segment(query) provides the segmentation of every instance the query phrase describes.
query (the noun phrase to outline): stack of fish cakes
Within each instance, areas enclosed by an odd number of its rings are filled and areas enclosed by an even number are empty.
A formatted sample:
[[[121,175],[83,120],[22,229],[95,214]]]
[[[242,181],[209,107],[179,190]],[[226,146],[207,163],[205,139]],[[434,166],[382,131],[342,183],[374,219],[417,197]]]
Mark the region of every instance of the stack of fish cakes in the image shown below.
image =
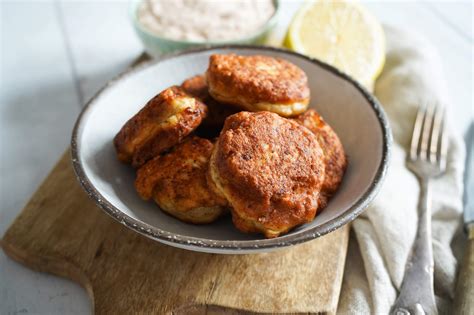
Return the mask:
[[[235,227],[244,232],[261,233],[268,238],[276,237],[299,225],[312,221],[340,185],[347,163],[342,144],[333,129],[313,109],[307,110],[310,100],[310,92],[306,74],[297,66],[283,59],[266,56],[243,56],[229,54],[211,56],[207,73],[184,80],[180,87],[174,86],[163,91],[147,103],[144,108],[128,121],[115,137],[114,142],[119,159],[137,168],[136,190],[144,200],[153,199],[163,211],[185,222],[197,224],[210,223],[230,211]]]

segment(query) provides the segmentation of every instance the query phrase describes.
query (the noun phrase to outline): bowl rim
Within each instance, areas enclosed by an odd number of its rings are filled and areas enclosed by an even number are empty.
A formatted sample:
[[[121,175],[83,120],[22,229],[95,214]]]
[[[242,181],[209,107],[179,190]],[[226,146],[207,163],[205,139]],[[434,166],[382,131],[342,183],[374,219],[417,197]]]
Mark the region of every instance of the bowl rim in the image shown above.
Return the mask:
[[[178,45],[198,46],[209,45],[229,45],[246,42],[254,40],[271,28],[276,24],[281,11],[281,5],[280,0],[272,0],[275,10],[272,16],[259,28],[254,32],[248,35],[230,40],[220,40],[198,41],[181,40],[164,37],[153,33],[144,27],[139,21],[137,15],[138,5],[145,0],[130,0],[129,11],[129,15],[132,21],[134,28],[139,32],[144,34],[149,37],[159,41],[166,42]]]
[[[377,99],[364,87],[354,79],[336,68],[321,61],[286,49],[271,47],[247,45],[222,45],[218,46],[196,48],[167,54],[158,59],[153,59],[123,72],[110,81],[96,93],[84,107],[78,117],[73,129],[71,140],[71,150],[72,164],[78,180],[85,191],[106,213],[129,228],[152,239],[174,246],[199,251],[205,251],[217,253],[235,253],[235,251],[254,252],[285,247],[305,242],[329,233],[352,221],[364,211],[380,190],[388,168],[391,156],[392,135],[388,120],[385,113]],[[78,140],[82,133],[84,125],[84,120],[97,102],[103,92],[112,88],[123,79],[161,62],[181,56],[194,54],[218,49],[231,51],[235,49],[247,49],[257,51],[271,51],[296,56],[319,66],[353,85],[362,95],[370,105],[379,122],[382,134],[382,150],[381,159],[373,181],[367,189],[352,206],[340,215],[322,224],[296,234],[287,234],[273,239],[243,240],[215,240],[182,235],[169,232],[153,226],[129,216],[113,205],[96,189],[86,174],[80,157],[81,148]]]

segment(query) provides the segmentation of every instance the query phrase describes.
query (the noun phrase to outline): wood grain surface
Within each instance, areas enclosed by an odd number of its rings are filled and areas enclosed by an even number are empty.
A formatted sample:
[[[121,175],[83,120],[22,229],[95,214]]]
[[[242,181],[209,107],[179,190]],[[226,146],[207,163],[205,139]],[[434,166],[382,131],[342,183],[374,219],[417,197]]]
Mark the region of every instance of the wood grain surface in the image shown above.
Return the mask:
[[[67,151],[21,213],[9,228],[1,241],[2,248],[10,257],[31,268],[69,278],[84,286],[92,299],[95,312],[99,314],[152,313],[160,314],[249,313],[335,313],[341,285],[348,241],[349,230],[348,226],[313,241],[286,249],[263,254],[243,255],[220,255],[192,252],[167,246],[146,238],[128,229],[104,214],[82,190],[75,177]]]

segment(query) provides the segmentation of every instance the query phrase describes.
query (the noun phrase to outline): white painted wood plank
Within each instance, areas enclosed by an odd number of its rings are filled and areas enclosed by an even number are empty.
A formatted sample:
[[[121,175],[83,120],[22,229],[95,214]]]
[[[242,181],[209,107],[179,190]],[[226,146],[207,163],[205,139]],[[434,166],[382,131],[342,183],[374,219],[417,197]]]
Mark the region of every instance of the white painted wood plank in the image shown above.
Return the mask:
[[[79,107],[60,31],[58,27],[55,8],[51,2],[34,3],[30,2],[1,2],[1,35],[0,116],[0,235],[2,235],[17,214],[68,145],[72,125],[79,111]],[[41,314],[82,314],[90,311],[91,306],[84,290],[76,284],[58,277],[32,271],[14,262],[1,251],[0,256],[0,314],[32,313]]]
[[[471,1],[449,1],[451,2],[443,1],[425,2],[423,3],[426,7],[430,9],[432,13],[438,17],[451,27],[463,37],[472,43],[474,38],[473,37],[474,26],[473,21],[474,7],[474,3]]]
[[[368,1],[364,3],[372,13],[374,13],[382,23],[404,29],[410,32],[415,32],[421,34],[429,40],[440,55],[446,79],[448,93],[452,102],[450,113],[452,120],[456,122],[460,132],[465,133],[473,116],[473,93],[472,89],[473,85],[472,68],[472,44],[453,30],[445,25],[443,21],[441,20],[426,8],[423,3],[413,2],[376,2]]]
[[[79,79],[84,101],[88,100],[109,80],[124,70],[136,58],[142,53],[143,49],[141,44],[134,32],[128,14],[129,3],[125,1],[61,1],[60,7],[67,36],[73,54],[74,62]]]

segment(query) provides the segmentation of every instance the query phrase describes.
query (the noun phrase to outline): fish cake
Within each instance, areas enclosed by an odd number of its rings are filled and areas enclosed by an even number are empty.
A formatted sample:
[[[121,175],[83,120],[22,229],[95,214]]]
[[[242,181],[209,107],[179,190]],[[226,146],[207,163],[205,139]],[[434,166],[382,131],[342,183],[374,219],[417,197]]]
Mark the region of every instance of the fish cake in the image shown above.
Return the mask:
[[[141,110],[126,123],[115,137],[114,142],[115,147],[119,160],[127,163],[131,163],[133,167],[138,167],[142,165],[147,161],[171,148],[173,146],[179,143],[188,135],[197,128],[206,115],[207,111],[207,107],[201,101],[185,92],[183,89],[177,86],[174,86],[166,89],[156,96],[151,99]]]
[[[240,109],[234,106],[229,106],[229,105],[220,103],[211,97],[208,91],[208,86],[204,75],[197,75],[184,81],[181,86],[187,93],[200,99],[205,104],[208,106],[208,113],[205,119],[203,120],[201,125],[196,132],[197,134],[202,135],[208,138],[213,138],[217,136],[222,128],[227,117],[240,111]]]
[[[233,54],[215,54],[210,57],[210,61],[206,76],[210,95],[217,101],[237,106],[248,111],[270,111],[285,117],[295,116],[305,111],[309,105],[310,93],[307,77],[303,70],[291,63],[283,59],[260,55],[250,56],[240,56]]]
[[[221,196],[226,198],[230,205],[234,224],[242,232],[261,232],[268,238],[276,237],[299,225],[313,220],[319,207],[319,197],[324,178],[324,156],[316,137],[311,131],[294,121],[269,112],[241,112],[228,117],[216,143],[210,160],[208,178],[209,186]]]
[[[196,224],[202,224],[209,223],[215,220],[225,212],[226,200],[217,196],[208,188],[206,176],[209,160],[213,147],[212,141],[192,136],[176,146],[168,153],[154,158],[138,169],[135,184],[138,193],[145,201],[153,198],[162,210],[183,221]]]
[[[342,143],[335,132],[315,110],[311,109],[295,118],[295,120],[305,126],[315,134],[323,151],[325,164],[325,179],[322,188],[322,202],[326,203],[328,198],[334,194],[338,188],[344,175],[347,165],[347,161]]]
[[[200,99],[204,102],[209,100],[213,98],[208,94],[208,86],[205,78],[204,75],[196,75],[194,76],[189,78],[182,82],[181,86],[185,91],[191,95]]]

